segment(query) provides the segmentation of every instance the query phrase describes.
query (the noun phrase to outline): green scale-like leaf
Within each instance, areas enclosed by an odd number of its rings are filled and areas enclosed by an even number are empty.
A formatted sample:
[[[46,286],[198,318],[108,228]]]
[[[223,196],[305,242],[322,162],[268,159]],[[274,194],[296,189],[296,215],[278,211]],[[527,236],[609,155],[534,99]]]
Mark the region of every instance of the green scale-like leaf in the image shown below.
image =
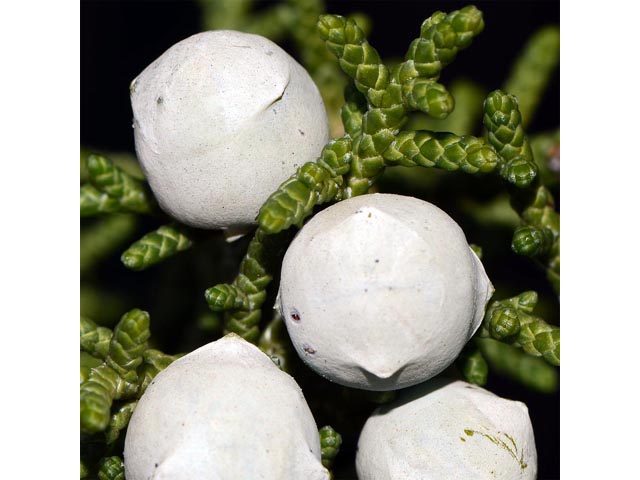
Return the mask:
[[[125,475],[124,462],[120,457],[116,456],[112,456],[101,459],[99,463],[98,480],[125,480]]]
[[[122,430],[127,426],[132,415],[137,405],[137,401],[132,401],[124,404],[113,414],[111,416],[105,435],[107,444],[113,444],[118,438]]]
[[[480,331],[480,336],[491,338],[519,347],[531,356],[543,357],[549,364],[560,366],[560,327],[550,325],[540,318],[531,314],[537,302],[537,292],[529,291],[509,299],[493,302],[487,310],[483,324]]]
[[[99,155],[89,155],[87,163],[89,182],[80,188],[80,216],[91,216],[103,213],[125,212],[136,213],[151,213],[157,210],[155,201],[148,186],[143,182],[126,173],[107,158]]]
[[[261,308],[266,298],[266,288],[272,280],[270,272],[286,245],[286,241],[290,238],[288,234],[272,235],[267,234],[264,230],[259,228],[250,243],[248,251],[240,264],[240,272],[231,285],[225,284],[213,286],[205,292],[205,297],[211,309],[215,311],[225,311],[225,333],[233,332],[254,344],[260,339],[259,323],[261,318]]]
[[[484,124],[487,129],[487,137],[489,142],[506,161],[501,170],[502,177],[515,187],[511,189],[512,204],[522,219],[522,226],[517,229],[512,240],[512,248],[516,253],[537,258],[542,262],[547,271],[547,275],[555,289],[559,293],[560,275],[560,216],[555,210],[554,200],[549,190],[542,185],[537,177],[538,168],[534,161],[531,147],[522,126],[522,121],[516,98],[497,89],[489,95],[485,102]]]
[[[185,229],[174,225],[165,225],[150,233],[149,233],[133,244],[122,254],[121,259],[124,265],[129,269],[138,271],[143,270],[163,261],[182,251],[189,249],[193,244],[192,240],[188,237]]]
[[[106,429],[110,419],[110,411],[113,400],[123,398],[130,398],[135,395],[138,389],[136,368],[143,362],[142,354],[147,347],[147,341],[150,335],[149,328],[149,317],[147,313],[140,310],[134,309],[124,315],[114,330],[109,346],[109,350],[102,365],[91,369],[88,379],[81,384],[80,395],[80,409],[81,431],[87,433],[95,433]]]
[[[323,149],[321,155],[316,163],[310,162],[306,163],[288,180],[284,182],[262,207],[257,218],[262,230],[268,233],[273,234],[286,229],[293,225],[301,225],[303,220],[311,214],[314,206],[334,200],[340,192],[340,188],[343,182],[342,177],[348,170],[351,157],[351,139],[347,136],[329,142]]]
[[[342,436],[329,425],[323,427],[319,430],[321,451],[322,464],[327,468],[331,468],[336,456],[339,452],[342,442]]]
[[[489,368],[482,352],[478,348],[471,344],[469,344],[462,351],[456,362],[458,365],[464,378],[467,382],[482,386],[486,384],[489,370]]]

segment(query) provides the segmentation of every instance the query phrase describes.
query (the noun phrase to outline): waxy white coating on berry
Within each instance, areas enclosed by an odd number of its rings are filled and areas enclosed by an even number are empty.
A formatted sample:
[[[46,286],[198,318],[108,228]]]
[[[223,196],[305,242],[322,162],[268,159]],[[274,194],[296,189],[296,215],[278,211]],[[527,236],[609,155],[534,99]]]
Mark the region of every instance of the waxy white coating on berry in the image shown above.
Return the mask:
[[[324,104],[317,88],[306,70],[276,44],[261,36],[233,31],[221,30],[196,34],[174,45],[144,70],[131,84],[131,101],[133,110],[136,152],[145,174],[160,205],[169,215],[188,225],[201,228],[221,229],[245,227],[254,224],[260,207],[277,187],[306,162],[315,160],[329,139],[328,120]]]
[[[327,480],[330,474],[322,465],[318,430],[301,390],[292,377],[278,369],[272,361],[256,347],[232,334],[208,344],[177,360],[157,375],[139,401],[128,426],[124,452],[125,473],[128,480],[184,480],[290,479]]]
[[[359,480],[535,480],[537,472],[537,456],[533,430],[526,405],[499,397],[477,386],[460,381],[452,382],[433,380],[401,393],[392,403],[378,408],[366,422],[358,442],[356,465]]]
[[[297,353],[314,370],[330,380],[351,387],[378,391],[398,389],[422,382],[438,374],[451,364],[480,325],[493,288],[480,261],[468,245],[462,230],[446,213],[431,204],[411,197],[385,194],[371,194],[348,199],[332,206],[313,217],[295,237],[284,257],[279,296],[279,306]]]

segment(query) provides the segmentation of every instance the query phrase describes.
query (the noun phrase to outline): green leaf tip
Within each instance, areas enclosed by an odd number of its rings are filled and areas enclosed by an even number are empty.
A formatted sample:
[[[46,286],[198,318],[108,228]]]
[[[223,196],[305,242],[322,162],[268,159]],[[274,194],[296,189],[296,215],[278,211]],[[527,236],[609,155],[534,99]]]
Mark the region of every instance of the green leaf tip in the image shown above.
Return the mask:
[[[249,309],[249,301],[245,294],[238,288],[232,285],[224,284],[220,284],[206,290],[205,295],[206,300],[212,310],[218,312],[234,309]]]
[[[277,263],[291,237],[289,232],[271,235],[261,228],[258,228],[240,265],[240,272],[231,284],[222,284],[209,288],[205,293],[205,298],[213,311],[225,311],[224,334],[233,332],[252,343],[257,343],[260,337],[260,329],[261,309],[266,297],[266,289],[273,277],[270,272]]]
[[[307,162],[289,179],[279,186],[276,192],[270,196],[260,210],[257,219],[261,229],[268,234],[274,234],[286,229],[293,225],[301,226],[302,222],[312,213],[314,206],[334,200],[340,193],[340,188],[343,182],[342,176],[348,172],[351,159],[351,139],[346,136],[329,142],[323,149],[319,158],[315,162]]]
[[[538,169],[536,164],[522,156],[517,156],[508,161],[504,166],[501,172],[501,174],[505,180],[519,188],[525,188],[531,185],[536,178],[537,177]]]
[[[165,260],[173,256],[182,251],[189,249],[193,245],[193,241],[187,236],[186,229],[172,225],[164,225],[154,231],[147,234],[139,240],[134,243],[122,254],[121,259],[122,263],[130,270],[139,271],[144,270]]]
[[[453,133],[420,131],[401,131],[383,154],[386,166],[400,165],[408,167],[416,166],[431,167],[452,171],[460,170],[471,174],[492,172],[499,165],[499,157],[493,148],[485,144],[483,140],[470,136],[459,137]]]
[[[119,408],[110,418],[107,430],[105,432],[105,440],[108,445],[113,444],[119,437],[121,431],[127,426],[134,411],[137,405],[137,401],[132,401],[126,403]]]
[[[559,292],[560,261],[560,215],[555,209],[555,204],[552,194],[546,187],[541,185],[516,193],[512,198],[512,203],[521,216],[522,226],[515,231],[512,243],[512,248],[516,253],[532,257],[540,261],[547,271],[547,275],[556,291]]]
[[[420,37],[412,42],[406,58],[411,61],[413,65],[407,65],[403,68],[413,67],[419,76],[428,78],[437,79],[442,69],[453,61],[459,51],[468,47],[475,36],[479,35],[484,29],[483,13],[474,6],[470,5],[448,14],[441,12],[436,12],[424,21],[421,27]]]
[[[124,314],[115,329],[110,347],[109,356],[118,367],[123,371],[131,371],[138,367],[142,362],[142,354],[147,348],[147,342],[150,336],[150,318],[148,313],[139,309],[134,309]]]
[[[80,319],[80,349],[92,355],[103,359],[107,356],[112,337],[112,333],[110,329],[104,327],[100,327],[87,317],[81,316]]]
[[[330,469],[339,451],[342,444],[342,436],[330,426],[328,425],[323,427],[319,430],[320,440],[322,465]]]
[[[527,188],[536,178],[538,169],[533,159],[533,154],[527,137],[524,131],[516,97],[505,93],[500,90],[495,90],[488,95],[484,103],[484,116],[483,121],[486,128],[488,141],[496,150],[505,162],[501,172],[502,177],[510,183],[519,188]]]
[[[469,344],[463,351],[456,362],[460,368],[463,376],[467,382],[481,386],[485,385],[487,381],[489,370],[488,365],[481,351],[477,348]]]
[[[149,325],[150,321],[148,313],[139,309],[133,309],[124,314],[112,332],[104,327],[99,327],[89,319],[81,318],[81,349],[102,355],[101,359],[85,351],[81,351],[80,422],[81,433],[92,434],[104,432],[106,444],[111,446],[118,438],[120,433],[127,425],[140,397],[156,375],[181,355],[168,355],[156,350],[147,348],[150,335]],[[115,400],[123,401],[115,412],[110,411]],[[100,342],[95,341],[101,335]]]
[[[498,90],[490,93],[485,100],[483,121],[486,128],[488,141],[500,155],[504,162],[500,169],[500,175],[515,188],[510,191],[513,206],[522,219],[522,226],[516,231],[512,240],[512,249],[517,253],[539,259],[547,272],[547,276],[555,290],[559,293],[560,261],[560,215],[555,211],[553,195],[540,183],[538,176],[538,167],[534,160],[531,145],[524,131],[516,97]]]
[[[80,216],[91,216],[104,213],[124,212],[146,214],[156,211],[157,207],[151,192],[146,183],[135,178],[127,173],[104,156],[93,154],[88,156],[87,165],[89,182],[81,187],[80,194]]]
[[[480,337],[491,338],[519,347],[525,352],[533,356],[542,357],[551,365],[560,366],[560,327],[550,325],[540,318],[531,314],[537,302],[538,297],[536,292],[529,291],[512,298],[493,302],[487,310],[483,324],[480,331]]]
[[[444,119],[454,110],[455,104],[454,98],[448,90],[441,84],[425,79],[417,79],[403,83],[403,94],[409,107],[414,110],[420,111],[436,119]]]
[[[117,456],[104,457],[99,461],[98,480],[125,480],[125,472],[123,460]]]
[[[532,225],[526,225],[517,229],[514,233],[511,246],[513,251],[521,255],[532,257],[542,255],[550,249],[554,240],[554,234],[549,228],[542,228]]]
[[[102,364],[90,370],[88,378],[81,384],[80,393],[80,413],[81,431],[85,433],[96,433],[105,430],[109,423],[111,406],[114,400],[125,397],[134,395],[138,388],[138,377],[136,369],[143,361],[143,353],[147,346],[147,341],[150,336],[149,327],[149,317],[148,313],[138,309],[134,309],[124,314],[114,330],[110,340],[108,352]],[[91,326],[86,320],[81,322],[81,336],[83,327],[87,331],[87,325]]]

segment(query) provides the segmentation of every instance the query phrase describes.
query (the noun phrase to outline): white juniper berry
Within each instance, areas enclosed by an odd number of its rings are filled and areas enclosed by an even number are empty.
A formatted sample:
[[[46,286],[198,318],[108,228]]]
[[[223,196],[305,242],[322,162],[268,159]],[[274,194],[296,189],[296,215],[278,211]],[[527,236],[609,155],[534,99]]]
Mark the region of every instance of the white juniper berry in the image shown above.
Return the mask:
[[[328,119],[320,93],[305,69],[276,44],[261,36],[228,30],[219,30],[196,34],[174,45],[144,70],[131,84],[131,100],[133,111],[136,152],[156,198],[166,212],[183,223],[200,228],[235,229],[253,225],[260,207],[268,197],[297,167],[315,159],[329,138]]]

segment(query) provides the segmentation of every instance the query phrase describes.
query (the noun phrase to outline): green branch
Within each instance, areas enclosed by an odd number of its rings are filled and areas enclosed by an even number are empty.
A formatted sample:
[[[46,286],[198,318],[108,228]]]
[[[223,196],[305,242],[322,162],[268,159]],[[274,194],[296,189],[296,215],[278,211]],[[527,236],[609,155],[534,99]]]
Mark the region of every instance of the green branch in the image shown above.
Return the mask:
[[[149,214],[157,211],[157,206],[150,190],[146,184],[130,175],[105,157],[98,155],[89,155],[87,163],[89,182],[80,188],[80,216],[91,216],[103,213],[112,213],[117,212]]]
[[[531,315],[538,299],[537,292],[529,291],[509,299],[493,302],[488,308],[479,334],[480,338],[491,338],[520,348],[528,354],[537,357],[543,357],[550,365],[560,366],[560,327],[550,325],[541,318]]]
[[[555,210],[553,195],[536,179],[537,168],[527,136],[524,132],[516,98],[497,90],[490,94],[485,102],[484,123],[487,129],[488,141],[500,154],[506,162],[500,172],[503,178],[516,187],[511,190],[512,204],[522,219],[522,226],[515,231],[511,247],[516,253],[536,258],[541,261],[547,271],[547,276],[558,293],[560,278],[560,216]]]
[[[80,382],[81,384],[88,380],[92,369],[98,367],[102,364],[104,360],[100,358],[94,356],[85,351],[80,351]]]
[[[137,405],[137,400],[124,403],[116,412],[111,415],[105,435],[107,444],[113,444],[118,438],[122,430],[127,426],[134,411]]]
[[[147,341],[150,335],[149,328],[149,317],[147,313],[140,310],[134,309],[124,315],[114,330],[109,346],[109,350],[102,365],[91,369],[88,379],[81,385],[80,394],[80,409],[81,431],[85,433],[95,433],[105,430],[109,424],[111,406],[114,400],[129,397],[135,394],[138,389],[138,377],[135,369],[142,363],[142,354],[147,347]]]
[[[255,343],[259,340],[260,332],[258,325],[261,318],[261,308],[266,298],[266,288],[272,280],[270,272],[282,253],[290,234],[270,235],[260,228],[255,233],[247,252],[240,265],[240,272],[231,285],[225,284],[213,286],[204,293],[206,299],[212,311],[225,311],[225,334],[232,332],[238,334],[246,340]]]
[[[323,427],[319,430],[321,449],[321,455],[322,463],[325,468],[330,469],[340,449],[342,442],[342,436],[329,425]]]
[[[133,244],[122,254],[121,259],[122,263],[131,270],[140,271],[157,264],[173,256],[182,251],[189,249],[193,243],[186,228],[172,224],[162,226],[156,230],[147,234]]]
[[[361,135],[354,139],[353,148],[354,153],[347,179],[346,197],[359,195],[367,192],[384,169],[385,165],[383,154],[395,139],[395,134],[407,120],[409,111],[419,110],[440,118],[445,117],[453,108],[452,98],[443,86],[436,83],[442,68],[452,61],[459,50],[468,46],[474,36],[482,32],[483,24],[481,12],[472,6],[447,14],[438,11],[422,24],[420,37],[412,42],[404,63],[394,70],[393,76],[382,62],[378,53],[367,41],[362,31],[353,20],[334,15],[321,16],[318,26],[319,33],[327,43],[327,48],[336,56],[343,71],[354,80],[355,87],[368,101],[368,110],[363,114]]]
[[[91,184],[87,183],[80,187],[80,216],[83,217],[94,216],[100,214],[121,212],[121,206],[118,200],[99,190]]]
[[[352,138],[358,137],[362,132],[362,125],[363,117],[367,110],[367,103],[366,99],[355,87],[352,81],[347,84],[344,90],[344,104],[341,109],[341,117],[344,127],[345,132]]]
[[[484,104],[484,124],[487,130],[488,141],[505,161],[500,172],[501,176],[509,183],[521,189],[529,187],[537,176],[537,166],[533,160],[533,156],[529,142],[523,128],[517,101],[515,97],[497,90],[490,93],[487,97]]]
[[[109,255],[130,237],[136,228],[136,218],[131,215],[115,215],[99,219],[96,224],[81,230],[80,245],[80,268],[81,274],[90,270],[98,263]]]
[[[98,326],[97,324],[88,318],[81,316],[80,319],[80,349],[95,357],[100,358],[104,360],[108,355],[111,341],[113,334],[111,330],[107,328]]]
[[[542,358],[529,355],[518,348],[489,338],[477,338],[476,343],[487,362],[491,371],[505,376],[521,384],[530,389],[543,393],[556,393],[559,383],[559,370],[548,363]]]
[[[301,226],[304,219],[312,213],[314,206],[334,200],[339,193],[343,182],[342,176],[348,171],[351,158],[351,139],[347,136],[329,142],[323,149],[319,159],[315,162],[307,162],[288,180],[283,183],[274,194],[270,196],[260,210],[257,220],[262,230],[269,234],[277,233],[288,228],[293,225]]]
[[[560,57],[560,35],[559,28],[555,26],[548,26],[537,31],[529,40],[513,66],[509,77],[504,85],[504,90],[514,95],[518,98],[524,126],[530,123],[552,75],[558,65]]]
[[[482,351],[470,343],[462,351],[456,362],[464,378],[467,382],[482,386],[486,385],[489,369],[489,368]]]
[[[116,456],[112,456],[101,459],[99,462],[98,480],[125,480],[125,476],[124,463],[120,457]]]
[[[455,106],[452,112],[444,119],[439,119],[430,117],[421,113],[412,114],[406,128],[410,130],[425,130],[441,132],[452,132],[458,135],[472,135],[477,128],[477,121],[482,118],[483,110],[483,104],[486,94],[485,90],[471,81],[463,79],[453,80],[449,89],[452,96],[455,100]]]
[[[107,328],[99,327],[91,320],[81,317],[81,372],[80,405],[81,432],[87,434],[104,432],[107,445],[113,444],[117,439],[121,431],[126,427],[139,399],[155,376],[181,355],[168,355],[153,349],[149,349],[147,342],[150,336],[148,313],[135,308],[123,315],[113,332]],[[124,400],[115,412],[110,411],[115,400]]]
[[[499,158],[495,151],[482,140],[471,136],[460,137],[452,133],[419,131],[402,131],[397,134],[395,139],[383,155],[386,165],[390,166],[399,165],[407,167],[420,166],[429,168],[434,167],[450,171],[455,171],[459,169],[470,174],[491,172],[499,165]]]
[[[363,32],[353,20],[334,15],[322,15],[318,23],[318,30],[330,51],[338,57],[341,68],[353,79],[355,90],[348,86],[345,93],[347,102],[341,111],[347,135],[328,144],[316,163],[308,162],[270,197],[260,211],[258,221],[262,229],[269,233],[276,233],[293,225],[300,226],[316,205],[334,200],[366,193],[386,166],[384,154],[393,159],[398,157],[398,143],[404,144],[412,133],[404,132],[396,139],[397,132],[406,121],[408,112],[420,108],[434,108],[442,102],[437,92],[443,91],[435,82],[442,67],[452,61],[458,50],[467,46],[472,38],[480,32],[483,26],[481,13],[472,6],[447,15],[437,14],[423,24],[420,38],[413,43],[405,62],[393,78],[375,50],[366,40]],[[491,170],[496,157],[488,147],[481,148],[479,140],[469,137],[440,136],[445,145],[427,141],[439,135],[423,131],[420,138],[427,144],[421,155],[437,166],[450,169],[460,166]]]

